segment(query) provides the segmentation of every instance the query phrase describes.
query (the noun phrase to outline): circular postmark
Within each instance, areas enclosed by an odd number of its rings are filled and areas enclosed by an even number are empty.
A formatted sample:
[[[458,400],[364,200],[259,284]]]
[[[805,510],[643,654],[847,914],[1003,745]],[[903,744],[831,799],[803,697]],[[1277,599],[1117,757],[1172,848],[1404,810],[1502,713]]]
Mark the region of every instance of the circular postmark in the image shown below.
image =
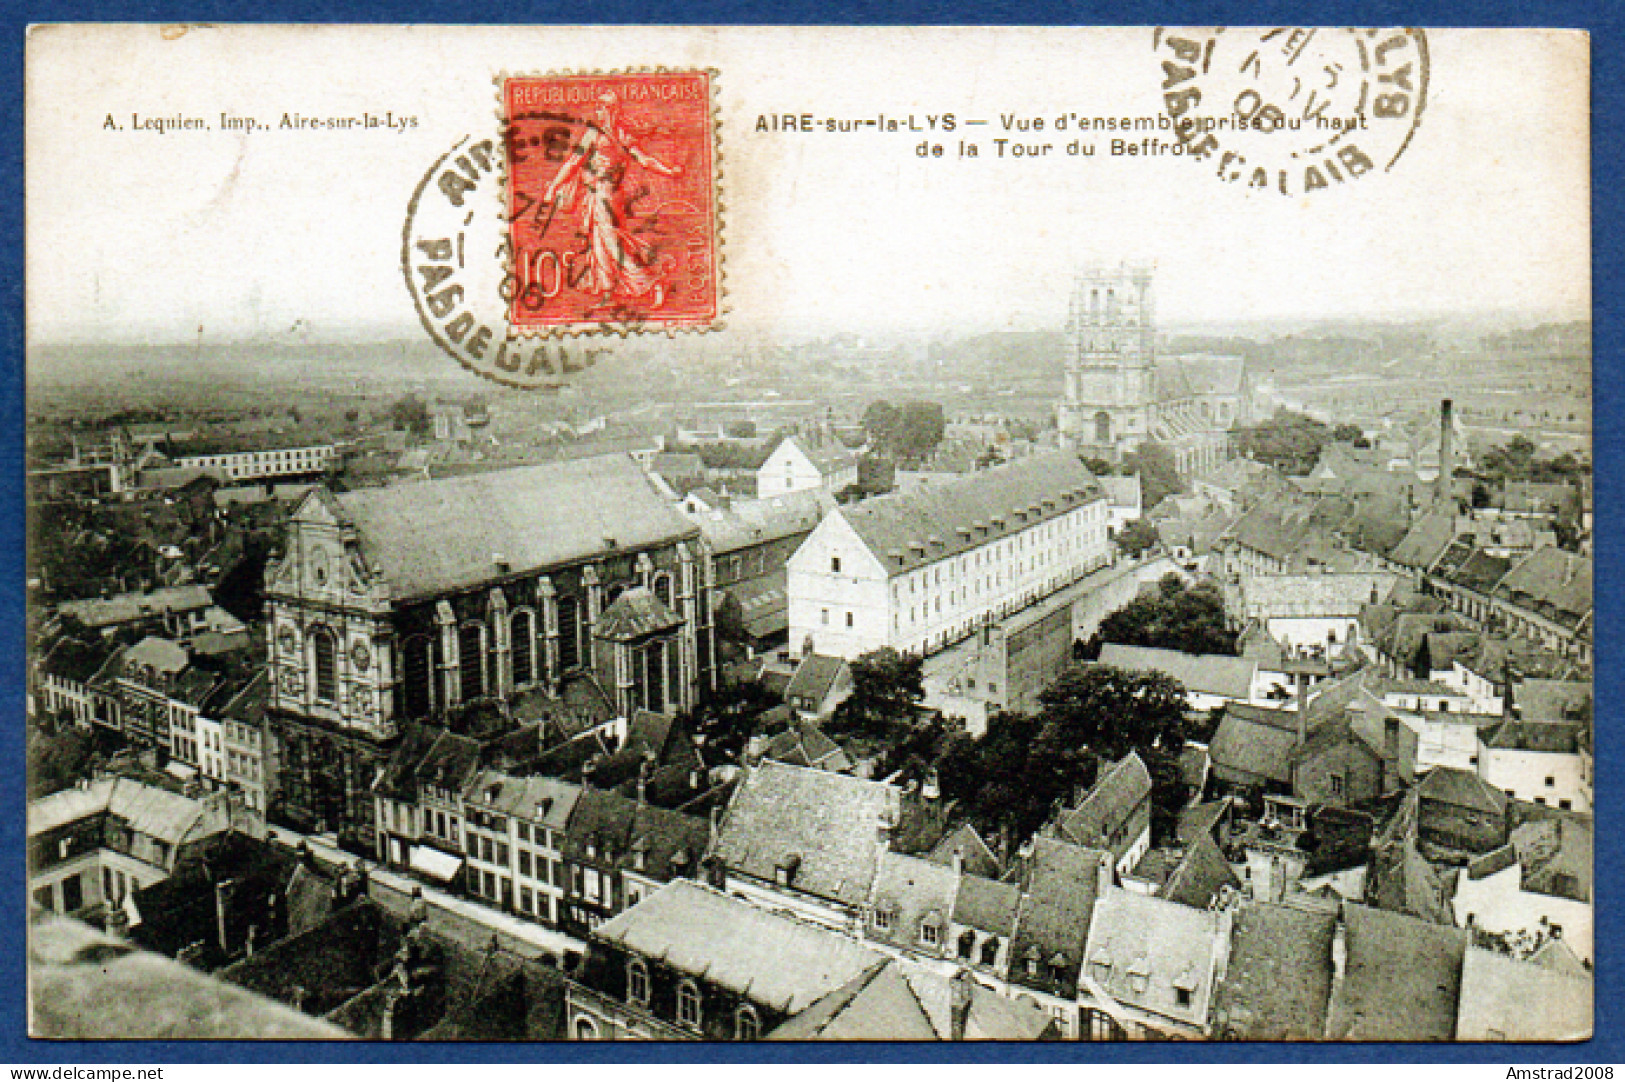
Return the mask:
[[[722,292],[714,72],[660,69],[609,73],[499,77],[502,127],[496,140],[465,136],[434,162],[413,191],[402,234],[402,270],[420,320],[433,341],[466,368],[496,382],[515,387],[557,387],[561,378],[592,363],[599,350],[582,345],[585,336],[718,330]]]
[[[1376,29],[1276,27],[1259,29],[1155,30],[1154,49],[1159,63],[1161,100],[1184,155],[1208,163],[1222,181],[1294,197],[1348,185],[1393,167],[1410,144],[1419,127],[1427,99],[1429,63],[1425,32],[1415,28]]]
[[[507,386],[534,388],[559,386],[561,378],[591,362],[590,351],[574,357],[566,343],[527,336],[511,323],[509,301],[514,292],[501,187],[501,152],[494,140],[466,136],[435,160],[413,191],[403,229],[401,265],[419,320],[436,345],[470,371]]]

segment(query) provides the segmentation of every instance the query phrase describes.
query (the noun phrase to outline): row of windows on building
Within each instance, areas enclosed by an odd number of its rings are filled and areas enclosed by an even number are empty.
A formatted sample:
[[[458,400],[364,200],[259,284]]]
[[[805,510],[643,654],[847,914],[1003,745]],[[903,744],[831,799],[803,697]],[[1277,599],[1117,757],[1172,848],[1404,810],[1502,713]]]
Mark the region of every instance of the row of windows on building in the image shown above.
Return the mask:
[[[679,1026],[697,1032],[702,1030],[704,1021],[703,1002],[698,986],[692,979],[682,979],[677,986],[675,1000],[675,1019]],[[638,1008],[648,1009],[651,998],[651,985],[648,967],[642,959],[634,957],[627,962],[627,1001]],[[760,1037],[760,1017],[750,1004],[742,1004],[735,1009],[733,1016],[734,1040],[753,1041]]]
[[[443,697],[437,682],[438,636],[423,634],[408,637],[403,645],[403,682],[408,716],[425,716],[435,711]],[[465,702],[491,693],[495,685],[496,653],[487,623],[469,620],[457,628],[459,695]],[[513,686],[520,689],[549,678],[546,642],[536,612],[522,608],[508,617],[509,647]],[[320,624],[310,630],[312,677],[317,703],[338,704],[338,638],[332,630]],[[558,666],[560,674],[579,668],[584,659],[582,606],[576,597],[567,595],[557,598],[558,640]],[[666,606],[672,603],[672,576],[662,573],[653,577],[653,592]],[[617,587],[605,594],[611,604],[625,587]]]
[[[979,941],[975,930],[967,929],[959,936],[955,946],[957,957],[972,964],[991,967],[997,964],[1001,941],[997,936],[987,936]],[[870,921],[876,931],[890,937],[896,926],[896,910],[884,907],[878,907],[871,911]],[[921,946],[934,950],[941,946],[943,930],[939,924],[927,920],[920,923],[917,932],[918,941]]]

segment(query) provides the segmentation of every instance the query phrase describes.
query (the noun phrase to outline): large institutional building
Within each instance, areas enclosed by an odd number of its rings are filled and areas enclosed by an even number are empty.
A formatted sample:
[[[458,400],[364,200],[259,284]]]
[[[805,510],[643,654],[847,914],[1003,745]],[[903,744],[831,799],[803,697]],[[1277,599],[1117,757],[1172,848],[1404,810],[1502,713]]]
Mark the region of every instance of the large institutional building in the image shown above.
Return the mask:
[[[956,480],[840,507],[826,515],[788,564],[790,648],[797,655],[816,653],[850,659],[883,646],[924,655],[940,649],[986,625],[1058,591],[1111,560],[1108,536],[1109,502],[1103,488],[1073,452],[1050,452]]]
[[[1200,472],[1217,466],[1225,457],[1230,427],[1246,420],[1247,376],[1242,357],[1195,355],[1159,357],[1155,341],[1155,309],[1150,266],[1124,264],[1114,268],[1084,270],[1076,279],[1066,327],[1065,390],[1057,412],[1062,444],[1089,456],[1115,461],[1144,442],[1155,441],[1169,448],[1181,473]]]
[[[474,735],[535,724],[597,704],[603,718],[691,708],[713,667],[706,560],[700,531],[659,495],[646,475],[628,456],[610,456],[338,494],[317,487],[291,516],[284,553],[266,569],[266,621],[271,681],[267,711],[282,740],[283,813],[309,829],[330,829],[365,850],[375,837],[370,786],[406,722],[425,719]]]

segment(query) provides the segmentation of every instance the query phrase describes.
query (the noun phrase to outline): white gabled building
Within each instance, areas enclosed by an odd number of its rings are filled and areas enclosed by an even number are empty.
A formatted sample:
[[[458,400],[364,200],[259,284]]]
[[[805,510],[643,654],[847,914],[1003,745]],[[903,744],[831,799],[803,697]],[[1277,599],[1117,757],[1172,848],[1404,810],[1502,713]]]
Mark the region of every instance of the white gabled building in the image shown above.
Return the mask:
[[[858,482],[858,466],[856,457],[840,443],[805,446],[796,436],[788,436],[777,445],[757,471],[757,497],[763,499],[799,491],[821,489],[833,494]]]
[[[1059,591],[1109,561],[1109,498],[1089,470],[1071,452],[1052,452],[942,484],[847,505],[828,513],[788,564],[789,646],[796,655],[812,652],[851,659],[882,646],[919,654],[933,653],[987,624]]]

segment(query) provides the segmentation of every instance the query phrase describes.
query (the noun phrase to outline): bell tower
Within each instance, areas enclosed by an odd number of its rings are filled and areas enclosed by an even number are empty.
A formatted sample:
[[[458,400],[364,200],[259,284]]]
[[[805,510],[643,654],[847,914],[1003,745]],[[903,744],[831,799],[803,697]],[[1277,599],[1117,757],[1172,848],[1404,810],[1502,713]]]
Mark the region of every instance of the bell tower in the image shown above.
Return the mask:
[[[1153,268],[1149,265],[1124,263],[1113,268],[1093,267],[1080,270],[1075,280],[1066,326],[1065,389],[1057,412],[1062,444],[1093,456],[1115,460],[1146,438],[1150,430],[1155,393]]]

